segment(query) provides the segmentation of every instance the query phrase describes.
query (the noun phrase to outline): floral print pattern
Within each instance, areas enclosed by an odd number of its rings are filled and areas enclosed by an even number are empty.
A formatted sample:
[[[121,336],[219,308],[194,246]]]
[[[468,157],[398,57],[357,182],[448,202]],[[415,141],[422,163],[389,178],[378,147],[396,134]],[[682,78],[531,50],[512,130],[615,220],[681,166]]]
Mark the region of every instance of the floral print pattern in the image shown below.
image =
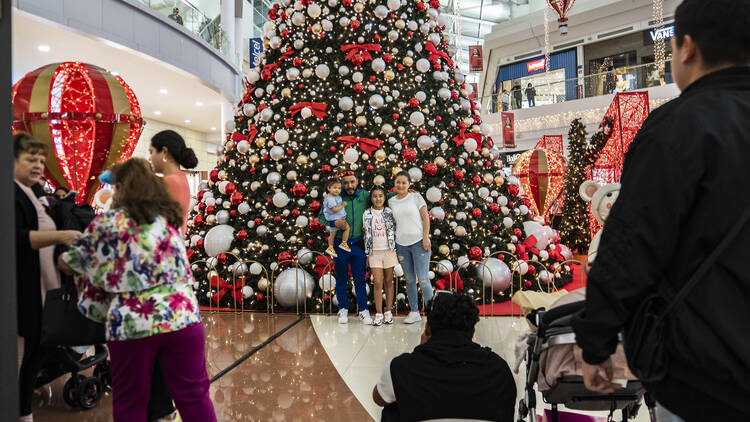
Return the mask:
[[[140,226],[121,209],[115,209],[96,216],[83,235],[63,256],[63,260],[77,273],[76,280],[79,295],[78,308],[86,317],[106,324],[106,340],[122,340],[135,339],[178,330],[200,322],[198,303],[191,286],[195,282],[190,270],[183,240],[178,228],[168,225],[164,217],[157,217],[153,223]]]

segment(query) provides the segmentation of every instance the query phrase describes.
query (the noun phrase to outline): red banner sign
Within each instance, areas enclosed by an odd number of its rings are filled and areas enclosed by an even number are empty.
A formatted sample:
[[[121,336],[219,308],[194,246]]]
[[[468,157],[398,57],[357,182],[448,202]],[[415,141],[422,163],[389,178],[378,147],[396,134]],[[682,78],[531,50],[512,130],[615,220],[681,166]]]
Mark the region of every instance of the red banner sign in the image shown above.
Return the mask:
[[[543,58],[541,59],[529,62],[526,63],[528,73],[544,70],[546,65],[546,60]]]
[[[502,122],[503,144],[504,148],[515,148],[514,121],[514,114],[511,112],[503,112],[501,115]]]
[[[474,45],[468,47],[469,53],[469,63],[471,72],[481,72],[483,69],[483,60],[482,45]]]

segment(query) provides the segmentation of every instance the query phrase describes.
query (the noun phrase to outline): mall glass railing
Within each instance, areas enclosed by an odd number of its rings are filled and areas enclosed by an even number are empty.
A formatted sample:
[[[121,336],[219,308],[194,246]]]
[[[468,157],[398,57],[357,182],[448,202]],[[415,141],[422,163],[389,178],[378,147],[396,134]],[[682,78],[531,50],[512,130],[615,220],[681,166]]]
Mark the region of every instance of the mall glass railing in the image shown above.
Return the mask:
[[[172,6],[165,6],[164,0],[138,0],[143,4],[165,16],[186,29],[197,37],[202,39],[217,50],[234,65],[239,67],[241,63],[237,54],[231,49],[229,41],[220,25],[220,15],[210,18],[199,9],[190,3],[185,1],[177,2]]]
[[[606,72],[575,78],[544,83],[543,74],[534,75],[534,87],[536,94],[531,105],[526,93],[526,83],[522,87],[522,97],[519,108],[513,93],[509,93],[509,101],[504,111],[510,111],[520,108],[524,109],[533,106],[539,106],[616,93],[632,91],[668,84],[673,82],[668,60],[665,72],[660,72],[655,63],[617,68],[612,72]],[[483,112],[493,113],[503,111],[503,98],[501,93],[482,97],[478,101]]]

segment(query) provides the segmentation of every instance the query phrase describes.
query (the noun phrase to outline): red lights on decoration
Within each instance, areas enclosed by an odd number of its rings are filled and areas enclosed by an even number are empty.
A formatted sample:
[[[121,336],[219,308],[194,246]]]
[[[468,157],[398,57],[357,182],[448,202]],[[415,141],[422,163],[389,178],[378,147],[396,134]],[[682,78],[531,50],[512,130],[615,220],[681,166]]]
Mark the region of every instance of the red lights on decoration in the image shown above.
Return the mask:
[[[98,66],[77,62],[66,62],[47,65],[28,73],[14,85],[12,92],[14,132],[24,131],[49,145],[45,175],[53,186],[64,187],[81,192],[77,199],[78,203],[89,202],[101,185],[97,177],[103,171],[112,167],[115,163],[127,160],[131,156],[142,131],[144,123],[136,96],[122,78],[113,75]]]

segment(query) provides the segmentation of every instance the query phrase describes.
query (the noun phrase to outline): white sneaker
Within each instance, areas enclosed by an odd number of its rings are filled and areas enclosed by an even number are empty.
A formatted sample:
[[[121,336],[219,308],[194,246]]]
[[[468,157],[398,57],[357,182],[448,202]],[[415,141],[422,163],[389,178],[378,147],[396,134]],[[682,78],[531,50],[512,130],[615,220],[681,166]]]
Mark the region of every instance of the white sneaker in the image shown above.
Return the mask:
[[[359,313],[359,317],[363,324],[366,325],[372,325],[373,321],[370,315],[369,310],[364,310]]]
[[[383,314],[379,313],[376,313],[376,315],[373,321],[373,325],[376,326],[381,326],[383,323],[384,318]]]
[[[405,325],[406,324],[412,324],[421,321],[422,318],[418,312],[415,312],[411,311],[404,320]]]
[[[340,309],[338,312],[338,323],[341,324],[347,324],[348,322],[348,310],[346,309]]]
[[[390,311],[386,311],[384,314],[384,318],[383,323],[386,324],[393,324],[394,321],[393,320],[392,312]]]

